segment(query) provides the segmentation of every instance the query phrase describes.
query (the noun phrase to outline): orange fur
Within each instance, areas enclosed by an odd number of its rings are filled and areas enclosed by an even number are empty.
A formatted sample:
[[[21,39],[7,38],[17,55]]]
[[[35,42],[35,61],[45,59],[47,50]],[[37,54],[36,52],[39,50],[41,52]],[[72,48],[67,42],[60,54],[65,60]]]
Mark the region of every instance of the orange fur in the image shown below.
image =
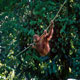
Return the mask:
[[[33,38],[34,38],[35,45],[31,46],[34,48],[39,52],[40,56],[45,56],[50,52],[50,48],[49,41],[51,40],[53,33],[53,21],[51,21],[50,25],[50,29],[48,33],[46,32],[48,31],[44,30],[44,33],[40,38],[36,33]]]

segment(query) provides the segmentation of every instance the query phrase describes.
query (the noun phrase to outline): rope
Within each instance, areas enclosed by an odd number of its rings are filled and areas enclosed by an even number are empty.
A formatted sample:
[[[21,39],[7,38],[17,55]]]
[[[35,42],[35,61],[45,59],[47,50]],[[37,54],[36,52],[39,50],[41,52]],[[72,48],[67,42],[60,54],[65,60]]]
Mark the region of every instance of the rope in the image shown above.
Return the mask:
[[[15,58],[28,49],[33,45],[36,43],[32,43],[30,44],[29,45],[29,46],[17,54],[14,58]],[[13,60],[9,60],[6,64],[7,64],[11,61]]]
[[[29,46],[17,54],[15,57],[19,56],[21,54],[28,49],[33,45],[36,43],[32,43],[30,44],[29,45]],[[65,0],[63,4],[60,8],[56,15],[53,19],[53,22],[58,16],[58,15],[63,7],[67,1],[68,0]],[[46,31],[49,29],[50,25],[46,28]],[[11,60],[7,62],[8,64]],[[40,36],[41,37],[44,33]]]
[[[68,0],[65,0],[63,4],[62,6],[61,4],[61,6],[55,17],[53,19],[53,23],[54,21],[58,16],[58,15],[63,7],[67,1]],[[50,23],[49,25],[46,29],[46,32],[50,27]],[[41,37],[44,33],[40,36]]]
[[[20,52],[14,57],[16,57],[25,51],[33,45],[34,45],[34,43],[30,43],[32,44],[29,44],[29,46]]]
[[[68,1],[66,0],[65,0],[63,4],[60,8],[56,15],[53,19],[53,22],[58,16],[58,15],[66,2]],[[29,45],[29,46],[17,54],[16,57],[25,51],[33,45],[36,43],[32,43],[30,44]],[[49,29],[50,25],[46,28],[46,31]],[[40,36],[41,37],[44,33]]]
[[[53,19],[53,23],[54,21],[58,16],[58,15],[63,7],[67,1],[68,0],[65,0],[63,4],[62,6],[61,4],[61,6],[55,17]],[[50,25],[46,28],[46,31],[49,29]]]
[[[19,55],[28,49],[33,45],[36,43],[32,43],[30,44],[29,45],[29,46],[17,54],[15,57],[19,56]],[[53,22],[58,16],[58,15],[66,2],[68,1],[66,0],[65,0],[63,4],[60,8],[56,15],[53,19]],[[46,28],[46,31],[49,29],[50,25]],[[40,36],[41,37],[44,33]]]

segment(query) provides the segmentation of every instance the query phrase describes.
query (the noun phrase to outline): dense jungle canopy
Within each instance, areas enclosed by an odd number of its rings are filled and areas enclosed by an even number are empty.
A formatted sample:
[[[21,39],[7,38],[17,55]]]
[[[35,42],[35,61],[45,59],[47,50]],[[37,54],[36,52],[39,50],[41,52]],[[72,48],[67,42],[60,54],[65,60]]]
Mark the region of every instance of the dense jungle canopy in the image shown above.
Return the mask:
[[[64,0],[0,0],[0,80],[66,80],[69,78],[71,78],[80,79],[80,0],[67,0],[66,4],[64,5],[57,18],[55,19],[54,24],[54,33],[50,43],[51,50],[48,55],[44,57],[40,57],[39,53],[34,49],[31,48],[31,47],[27,50],[20,54],[19,53],[29,46],[28,45],[28,44],[33,43],[33,35],[36,34],[41,35],[43,32],[48,26],[50,22],[55,16],[62,4],[63,4]]]

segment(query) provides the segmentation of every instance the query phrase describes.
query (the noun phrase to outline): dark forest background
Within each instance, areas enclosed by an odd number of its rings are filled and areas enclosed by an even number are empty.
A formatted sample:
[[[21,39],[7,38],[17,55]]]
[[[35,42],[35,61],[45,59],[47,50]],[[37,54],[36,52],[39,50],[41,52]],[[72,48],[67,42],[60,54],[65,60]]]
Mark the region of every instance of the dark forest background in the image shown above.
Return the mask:
[[[65,80],[68,78],[73,78],[80,79],[80,0],[68,0],[59,14],[59,15],[54,22],[55,27],[54,28],[54,32],[52,40],[50,42],[51,51],[50,52],[47,56],[43,57],[40,57],[39,55],[34,49],[30,48],[22,53],[20,54],[19,53],[27,47],[29,46],[27,45],[33,42],[33,36],[35,33],[39,35],[40,35],[43,33],[44,29],[46,29],[50,22],[55,16],[59,9],[62,4],[63,4],[64,0],[0,0],[0,80],[33,80],[31,79],[38,80]],[[15,55],[19,54],[18,56]]]

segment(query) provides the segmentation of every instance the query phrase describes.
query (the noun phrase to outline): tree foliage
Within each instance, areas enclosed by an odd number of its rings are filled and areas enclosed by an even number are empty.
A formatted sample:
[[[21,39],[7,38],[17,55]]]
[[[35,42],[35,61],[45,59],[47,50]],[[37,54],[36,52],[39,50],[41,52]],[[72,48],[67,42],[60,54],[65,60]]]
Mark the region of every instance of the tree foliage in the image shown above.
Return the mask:
[[[59,9],[62,4],[63,4],[64,0],[0,0],[0,35],[1,39],[0,40],[0,79],[2,80],[6,79],[13,80],[22,80],[26,79],[31,80],[29,79],[42,80],[54,80],[54,79],[58,80],[60,79],[65,80],[68,78],[75,78],[80,79],[80,36],[80,31],[79,33],[80,27],[80,5],[80,1],[78,0],[68,0],[66,4],[64,6],[54,23],[55,27],[54,28],[54,32],[52,40],[50,42],[51,49],[50,53],[46,56],[44,57],[40,57],[39,55],[34,49],[30,48],[22,53],[23,54],[20,54],[19,53],[27,47],[29,46],[27,45],[33,42],[33,38],[32,38],[35,33],[39,35],[41,35],[42,34],[44,29],[46,29],[50,22],[55,16]],[[20,55],[16,56],[18,54],[19,54]]]

